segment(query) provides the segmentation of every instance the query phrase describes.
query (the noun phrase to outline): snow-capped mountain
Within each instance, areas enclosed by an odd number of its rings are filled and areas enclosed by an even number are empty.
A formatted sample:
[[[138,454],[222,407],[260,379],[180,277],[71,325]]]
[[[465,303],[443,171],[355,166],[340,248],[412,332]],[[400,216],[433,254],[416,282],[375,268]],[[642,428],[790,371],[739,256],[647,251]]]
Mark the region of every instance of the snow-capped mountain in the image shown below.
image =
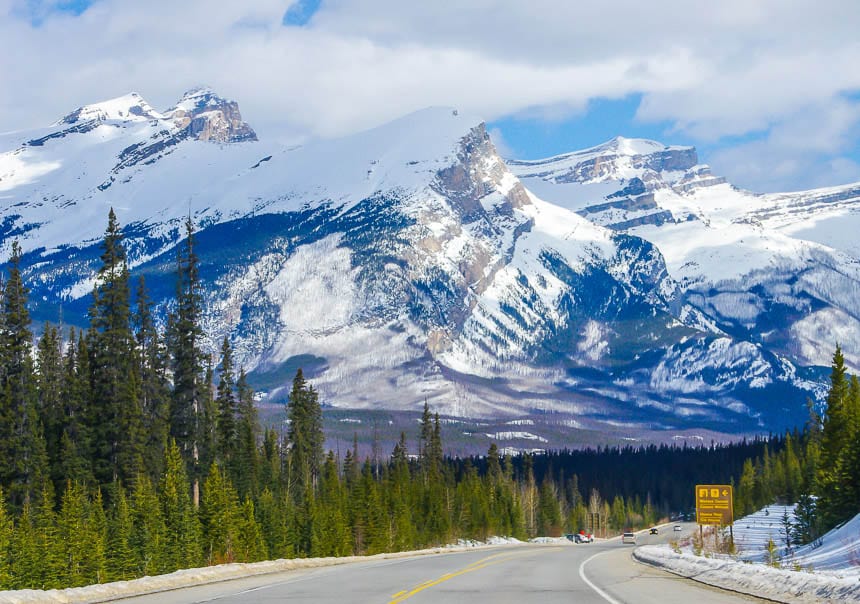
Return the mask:
[[[856,317],[846,293],[857,280],[848,241],[841,250],[831,229],[807,236],[826,212],[852,203],[847,189],[782,196],[758,196],[735,190],[698,163],[695,150],[619,138],[593,149],[535,162],[506,162],[499,157],[481,122],[448,108],[426,109],[365,133],[291,148],[259,141],[234,102],[198,88],[163,113],[155,110],[136,94],[80,108],[46,129],[0,135],[0,243],[4,252],[17,237],[26,252],[24,262],[36,318],[84,323],[108,209],[113,206],[124,229],[133,274],[145,276],[151,295],[165,307],[175,290],[172,272],[185,218],[194,220],[206,302],[206,330],[214,343],[229,334],[254,382],[276,400],[299,364],[312,376],[325,401],[337,407],[418,409],[427,399],[438,411],[467,418],[553,412],[585,430],[698,427],[730,432],[778,428],[802,419],[805,398],[817,388],[802,365],[825,362],[833,343],[815,336],[827,317]]]
[[[688,324],[755,342],[802,365],[828,365],[837,342],[843,345],[848,363],[856,371],[860,366],[860,305],[856,304],[860,280],[860,245],[853,235],[860,226],[860,184],[802,192],[760,195],[737,189],[699,163],[694,148],[666,147],[652,141],[619,139],[586,151],[530,162],[510,162],[511,168],[532,191],[610,229],[644,238],[660,248],[672,279],[679,287],[679,317]]]

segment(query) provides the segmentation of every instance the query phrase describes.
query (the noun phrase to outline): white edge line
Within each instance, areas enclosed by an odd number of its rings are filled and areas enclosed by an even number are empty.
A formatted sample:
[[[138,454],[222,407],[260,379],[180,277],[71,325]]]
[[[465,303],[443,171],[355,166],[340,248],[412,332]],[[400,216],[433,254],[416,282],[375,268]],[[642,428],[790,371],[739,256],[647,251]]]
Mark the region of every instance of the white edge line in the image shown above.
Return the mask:
[[[607,551],[600,552],[591,556],[581,563],[579,567],[579,576],[589,587],[605,600],[611,604],[621,604],[587,578],[584,571],[588,562],[601,555],[607,553]]]

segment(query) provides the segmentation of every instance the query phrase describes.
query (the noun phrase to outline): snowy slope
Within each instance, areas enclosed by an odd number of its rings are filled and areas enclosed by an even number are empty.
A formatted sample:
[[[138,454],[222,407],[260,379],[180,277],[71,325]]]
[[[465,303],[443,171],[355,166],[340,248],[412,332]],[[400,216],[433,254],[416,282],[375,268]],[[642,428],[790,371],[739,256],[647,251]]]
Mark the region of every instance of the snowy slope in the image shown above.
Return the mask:
[[[718,234],[695,249],[688,248],[686,226],[739,233],[762,228],[752,223],[735,232],[733,213],[705,197],[730,188],[698,163],[693,149],[619,138],[597,148],[544,161],[507,163],[498,156],[481,122],[449,108],[430,108],[354,136],[290,148],[259,141],[234,103],[205,88],[190,91],[173,107],[159,113],[135,93],[78,109],[46,129],[0,135],[0,253],[19,238],[37,320],[63,321],[83,324],[108,208],[114,206],[124,230],[133,274],[144,276],[163,318],[174,291],[172,272],[185,218],[194,220],[206,301],[205,326],[213,349],[225,334],[235,341],[239,360],[275,402],[297,366],[304,366],[328,404],[353,408],[419,408],[426,400],[441,412],[461,416],[520,416],[536,410],[575,414],[581,428],[599,430],[615,425],[663,430],[695,427],[741,433],[793,424],[816,385],[785,356],[786,347],[769,348],[752,336],[755,302],[723,289],[701,301],[694,297],[712,278],[705,272],[742,262],[709,259],[712,254],[736,252]],[[787,232],[765,238],[782,256],[801,253],[817,271],[823,258],[833,258],[849,282],[854,276],[828,246],[795,239]],[[742,277],[773,265],[759,256],[749,257]],[[782,331],[799,328],[809,340],[818,323],[802,326],[796,321]],[[562,203],[571,187],[581,188],[576,202]],[[819,312],[851,312],[833,304]],[[726,318],[744,325],[747,331],[733,329]]]
[[[788,550],[785,545],[785,515],[789,522],[794,522],[793,507],[774,504],[736,520],[733,527],[734,540],[738,550],[736,557],[708,551],[707,556],[695,555],[690,544],[681,544],[677,552],[665,545],[653,545],[637,548],[634,555],[637,559],[666,568],[678,574],[709,584],[785,602],[849,602],[860,601],[860,565],[860,515],[824,535],[821,541]],[[777,568],[765,564],[768,539],[776,544]],[[711,541],[706,537],[706,545]]]
[[[570,207],[591,221],[650,241],[662,252],[670,277],[678,284],[681,306],[678,315],[690,325],[748,339],[804,365],[827,365],[837,342],[842,344],[851,367],[860,368],[860,309],[856,304],[860,274],[860,247],[852,235],[860,225],[860,188],[857,184],[805,192],[759,195],[735,188],[699,164],[694,148],[664,147],[651,141],[616,140],[587,151],[530,162],[511,162],[512,170],[522,178],[525,185],[546,199]]]

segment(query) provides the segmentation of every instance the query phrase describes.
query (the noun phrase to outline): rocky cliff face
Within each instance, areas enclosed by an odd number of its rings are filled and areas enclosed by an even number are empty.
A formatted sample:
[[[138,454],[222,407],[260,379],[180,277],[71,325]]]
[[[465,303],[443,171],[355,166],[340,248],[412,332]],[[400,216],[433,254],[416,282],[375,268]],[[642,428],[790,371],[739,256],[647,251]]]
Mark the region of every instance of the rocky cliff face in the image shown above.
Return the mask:
[[[237,103],[220,97],[208,88],[197,88],[186,93],[175,107],[166,114],[173,122],[178,129],[187,131],[189,136],[197,140],[225,143],[256,141],[257,136],[253,129],[243,120]]]
[[[736,432],[783,425],[804,412],[803,401],[816,388],[796,366],[753,335],[771,308],[721,286],[720,268],[741,266],[728,247],[712,249],[717,262],[687,253],[684,245],[724,223],[726,231],[746,233],[724,209],[737,192],[699,165],[694,150],[620,138],[597,148],[537,162],[505,162],[499,157],[481,122],[448,109],[429,109],[352,137],[289,149],[258,141],[233,102],[198,89],[162,115],[134,95],[79,109],[53,127],[15,139],[0,156],[0,183],[17,201],[0,209],[0,245],[21,238],[36,319],[56,321],[62,304],[64,323],[84,323],[107,209],[115,206],[124,230],[133,275],[144,275],[162,316],[174,291],[172,273],[185,217],[195,220],[211,349],[226,335],[237,345],[236,357],[271,401],[279,401],[297,365],[303,366],[328,404],[349,408],[419,409],[427,399],[438,411],[473,418],[534,412],[564,414],[582,428],[599,431],[617,425],[677,429],[693,426]],[[786,263],[784,285],[793,287],[788,277],[813,274]],[[792,329],[796,319],[782,314],[776,334]],[[808,266],[823,267],[822,255],[807,254]],[[837,308],[817,294],[815,309]],[[678,231],[687,225],[697,225],[705,231]],[[765,297],[782,296],[775,285]]]

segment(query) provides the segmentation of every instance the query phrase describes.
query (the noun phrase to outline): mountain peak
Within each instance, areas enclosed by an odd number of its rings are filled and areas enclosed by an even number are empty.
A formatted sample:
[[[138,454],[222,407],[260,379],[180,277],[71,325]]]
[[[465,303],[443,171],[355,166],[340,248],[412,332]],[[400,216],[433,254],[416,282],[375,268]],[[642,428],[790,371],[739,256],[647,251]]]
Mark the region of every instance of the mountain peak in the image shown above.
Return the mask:
[[[578,152],[584,154],[591,152],[610,152],[614,154],[625,156],[635,156],[648,155],[661,152],[673,150],[688,150],[692,147],[669,146],[657,141],[647,139],[635,138],[627,138],[623,136],[617,136],[600,145]]]
[[[161,117],[137,92],[131,92],[125,95],[97,103],[85,105],[68,114],[58,121],[56,125],[65,124],[74,124],[80,121],[89,121],[93,120],[102,121],[112,120],[135,121],[154,119]]]
[[[179,128],[188,130],[192,137],[200,140],[227,143],[234,142],[254,141],[258,140],[255,132],[242,118],[237,102],[223,98],[217,94],[209,86],[197,86],[185,92],[177,104],[164,114]]]

